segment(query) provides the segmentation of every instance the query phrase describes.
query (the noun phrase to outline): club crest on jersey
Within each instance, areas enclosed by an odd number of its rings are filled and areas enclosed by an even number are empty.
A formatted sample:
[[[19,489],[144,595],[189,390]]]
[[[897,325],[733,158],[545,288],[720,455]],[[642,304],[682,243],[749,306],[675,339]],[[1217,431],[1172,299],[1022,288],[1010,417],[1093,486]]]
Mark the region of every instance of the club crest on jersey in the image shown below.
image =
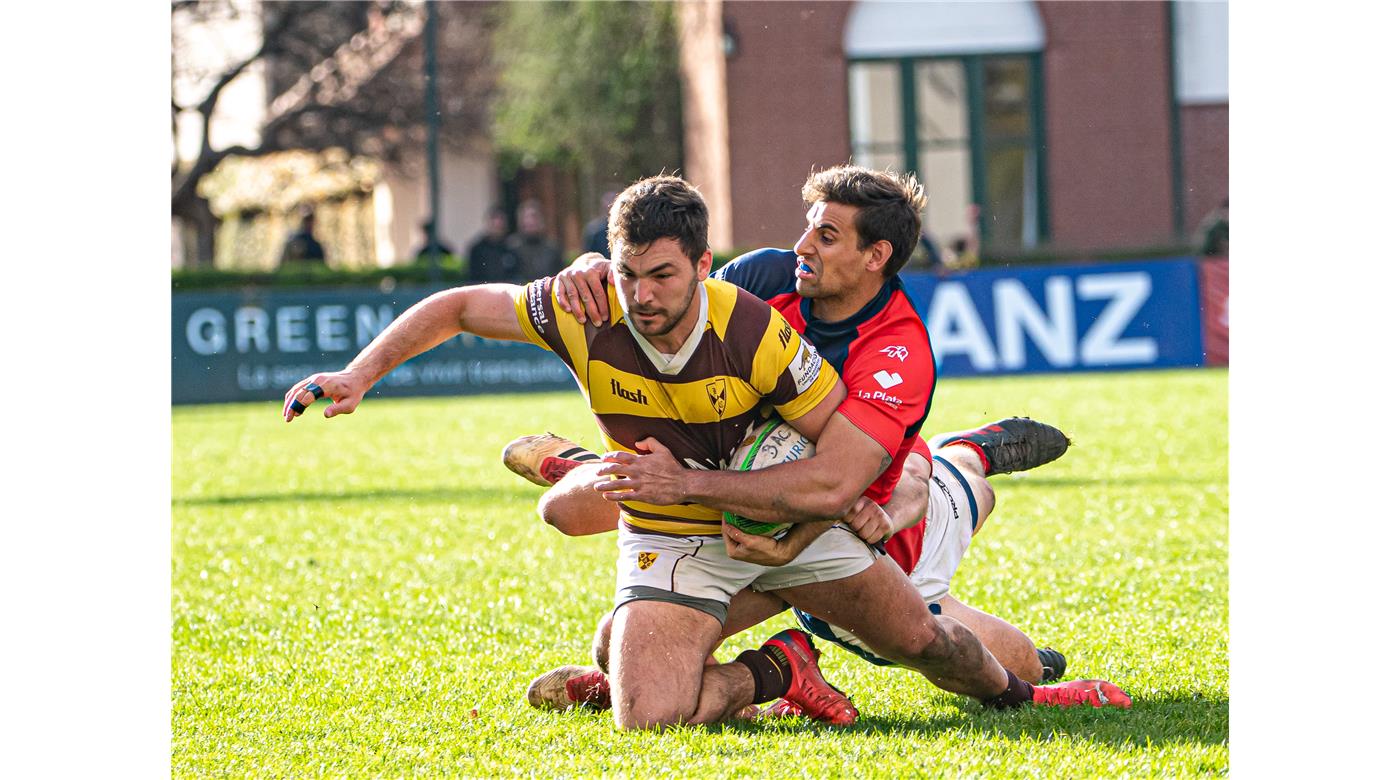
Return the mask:
[[[637,564],[639,569],[646,570],[652,566],[658,557],[658,554],[653,552],[640,552],[638,555],[638,559]]]
[[[722,379],[716,379],[706,385],[706,389],[710,402],[718,415],[723,416],[726,407],[727,399],[727,389],[726,382]]]
[[[880,352],[892,358],[898,359],[900,362],[904,362],[910,353],[905,346],[898,346],[892,345],[881,349]]]

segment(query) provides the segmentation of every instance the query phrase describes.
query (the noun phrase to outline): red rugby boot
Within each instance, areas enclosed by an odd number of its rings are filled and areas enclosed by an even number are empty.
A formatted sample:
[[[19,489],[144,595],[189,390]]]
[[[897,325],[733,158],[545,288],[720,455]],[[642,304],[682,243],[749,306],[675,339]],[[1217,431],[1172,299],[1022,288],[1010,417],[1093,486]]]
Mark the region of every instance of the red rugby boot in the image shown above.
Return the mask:
[[[598,455],[571,441],[546,431],[545,434],[531,435],[518,438],[509,443],[502,451],[502,461],[507,468],[533,483],[548,488],[558,482],[574,468],[586,462],[600,460]]]
[[[1109,706],[1126,709],[1132,705],[1132,699],[1117,686],[1107,681],[1095,680],[1075,680],[1053,685],[1041,686],[1032,686],[1033,692],[1032,700],[1034,704],[1046,706],[1073,707],[1086,704],[1096,708]]]
[[[806,716],[801,707],[784,698],[779,698],[766,707],[759,711],[756,716],[761,718],[774,717],[797,716]]]
[[[527,687],[526,698],[531,706],[543,709],[565,710],[575,706],[586,706],[601,710],[611,709],[610,686],[606,674],[596,668],[574,665],[565,665],[539,676]]]
[[[764,647],[773,647],[787,659],[792,673],[792,683],[783,698],[796,707],[805,715],[815,720],[840,726],[848,726],[854,723],[858,715],[857,710],[843,692],[828,683],[822,675],[818,665],[819,651],[813,646],[810,635],[797,629],[789,629],[779,633],[764,643]]]

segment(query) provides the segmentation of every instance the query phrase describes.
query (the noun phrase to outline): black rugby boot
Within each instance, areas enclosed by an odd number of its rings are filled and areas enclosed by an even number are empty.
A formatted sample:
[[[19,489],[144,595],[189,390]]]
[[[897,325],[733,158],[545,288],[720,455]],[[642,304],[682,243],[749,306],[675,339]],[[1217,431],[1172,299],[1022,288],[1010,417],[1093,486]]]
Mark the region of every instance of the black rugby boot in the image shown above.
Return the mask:
[[[956,443],[972,444],[982,455],[987,476],[1029,470],[1053,461],[1063,455],[1070,443],[1069,439],[1055,427],[1025,417],[1012,417],[992,423],[975,430],[937,435],[929,443],[933,450]]]
[[[1042,673],[1041,684],[1050,683],[1062,678],[1066,671],[1067,663],[1065,656],[1056,650],[1048,648],[1036,648],[1036,653],[1042,666]]]

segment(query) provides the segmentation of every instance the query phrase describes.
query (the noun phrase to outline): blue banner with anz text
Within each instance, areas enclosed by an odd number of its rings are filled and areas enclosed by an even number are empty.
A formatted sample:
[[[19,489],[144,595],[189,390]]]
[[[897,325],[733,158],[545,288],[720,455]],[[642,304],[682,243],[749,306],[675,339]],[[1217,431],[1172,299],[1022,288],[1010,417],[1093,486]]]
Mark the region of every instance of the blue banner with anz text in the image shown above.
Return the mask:
[[[172,404],[278,400],[293,383],[315,372],[340,370],[400,314],[435,290],[420,287],[393,291],[345,290],[225,293],[184,293],[172,295]],[[556,356],[533,345],[478,338],[463,334],[414,358],[387,375],[370,392],[370,396],[391,397],[570,389],[576,386],[571,374]]]
[[[923,314],[941,376],[954,376],[1196,366],[1204,365],[1197,266],[1192,258],[1121,263],[972,271],[940,277],[927,272],[901,275],[912,301]]]

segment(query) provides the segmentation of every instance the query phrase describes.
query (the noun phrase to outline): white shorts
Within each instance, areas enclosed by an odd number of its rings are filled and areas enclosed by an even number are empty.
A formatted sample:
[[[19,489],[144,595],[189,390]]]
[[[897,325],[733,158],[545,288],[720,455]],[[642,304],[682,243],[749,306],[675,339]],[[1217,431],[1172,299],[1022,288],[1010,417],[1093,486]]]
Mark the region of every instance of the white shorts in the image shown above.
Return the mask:
[[[740,590],[749,585],[760,592],[840,579],[860,573],[875,562],[878,554],[846,527],[838,525],[824,533],[790,563],[778,568],[729,559],[722,536],[694,536],[680,537],[638,532],[621,523],[619,530],[615,608],[632,601],[657,600],[689,606],[709,614],[724,624],[730,600]]]
[[[933,613],[940,614],[939,602],[949,594],[951,579],[970,545],[978,509],[971,487],[953,465],[936,454],[933,458],[929,490],[929,506],[921,553],[909,578]],[[865,644],[851,633],[799,610],[794,609],[800,623],[810,632],[835,643],[877,665],[889,665],[893,663],[873,654]]]

